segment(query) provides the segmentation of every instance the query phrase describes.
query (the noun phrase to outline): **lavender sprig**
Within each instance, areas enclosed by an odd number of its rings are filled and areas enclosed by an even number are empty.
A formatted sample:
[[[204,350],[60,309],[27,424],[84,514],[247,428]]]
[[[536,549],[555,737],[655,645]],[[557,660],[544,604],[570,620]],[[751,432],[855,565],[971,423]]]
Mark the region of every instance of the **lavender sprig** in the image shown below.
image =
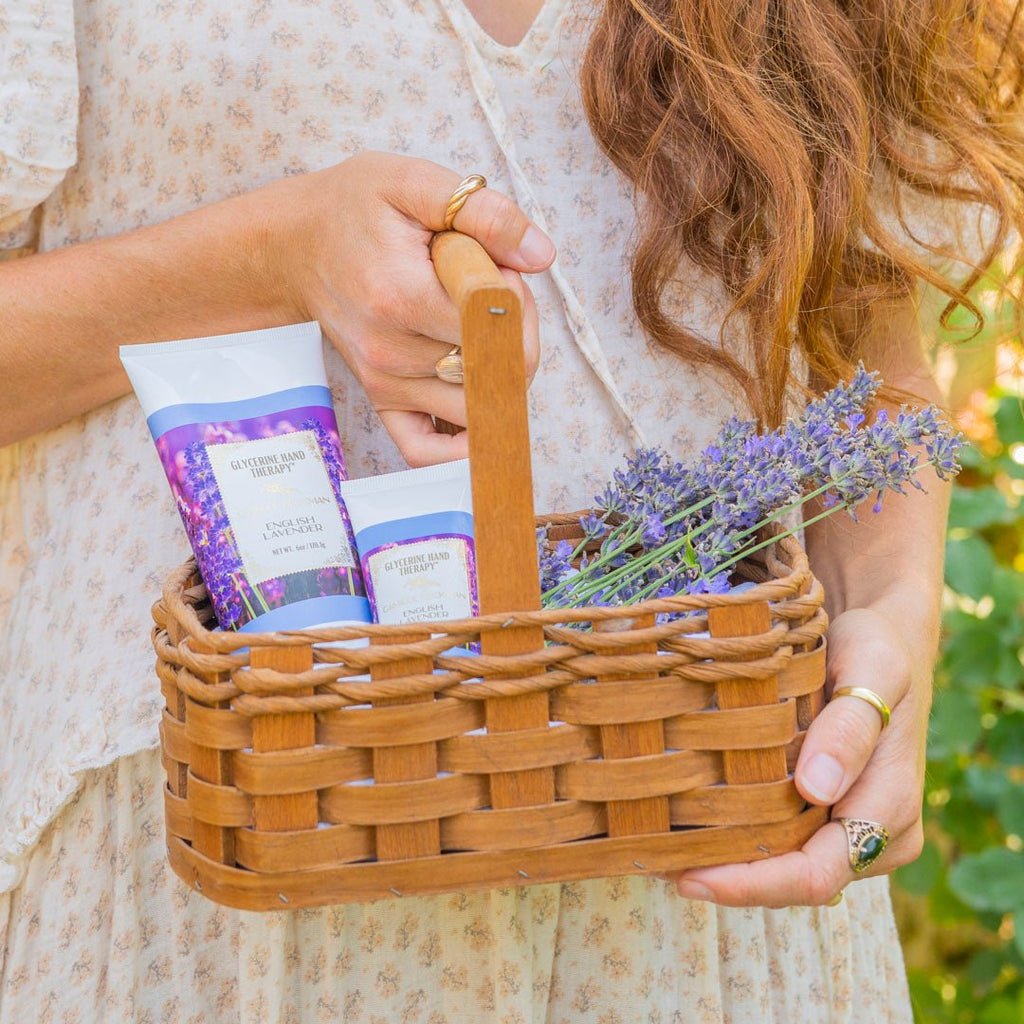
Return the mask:
[[[729,569],[772,541],[758,539],[761,531],[818,497],[824,509],[804,526],[844,509],[856,520],[858,507],[869,499],[876,514],[887,491],[906,492],[907,486],[924,489],[917,476],[929,465],[942,480],[959,471],[956,458],[962,439],[948,428],[935,407],[902,410],[894,420],[881,409],[868,424],[865,411],[880,389],[879,377],[860,366],[852,378],[808,404],[800,417],[764,434],[758,433],[755,423],[730,418],[692,468],[673,461],[660,449],[638,449],[595,500],[597,511],[580,519],[584,538],[576,548],[563,541],[550,551],[540,530],[538,537],[543,598],[546,607],[572,607],[587,604],[622,604],[683,593],[723,592],[729,588]],[[600,549],[588,556],[585,549],[600,540]],[[783,530],[782,537],[794,533],[796,527]]]

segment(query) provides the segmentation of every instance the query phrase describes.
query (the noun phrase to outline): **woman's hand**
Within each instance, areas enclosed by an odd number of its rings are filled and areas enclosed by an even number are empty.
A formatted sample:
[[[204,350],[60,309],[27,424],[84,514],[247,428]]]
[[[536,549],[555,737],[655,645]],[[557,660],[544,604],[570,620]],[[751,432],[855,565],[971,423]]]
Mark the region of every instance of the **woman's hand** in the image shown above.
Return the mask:
[[[921,806],[924,781],[925,744],[930,700],[931,649],[910,650],[895,618],[867,607],[840,614],[828,630],[827,690],[848,686],[864,686],[874,691],[893,709],[889,726],[882,731],[881,715],[870,703],[855,697],[839,697],[828,704],[810,726],[795,771],[796,786],[810,803],[833,806],[833,817],[864,819],[882,824],[891,835],[884,853],[867,869],[858,875],[850,867],[846,832],[838,822],[829,822],[813,835],[801,850],[756,862],[692,870],[675,877],[680,895],[730,906],[760,906],[819,905],[829,903],[854,879],[886,873],[917,858],[922,846]]]
[[[461,180],[456,172],[424,160],[367,152],[319,172],[262,189],[269,246],[277,247],[280,270],[298,316],[319,321],[365,391],[407,462],[416,466],[467,456],[465,432],[452,436],[434,431],[431,415],[465,427],[466,413],[463,387],[438,380],[434,366],[460,339],[458,312],[436,277],[428,250],[433,233],[442,228],[447,200]],[[457,229],[476,238],[495,261],[522,302],[527,376],[532,379],[539,361],[538,324],[532,295],[519,275],[545,270],[555,258],[554,246],[512,201],[487,187],[470,195],[455,219]]]
[[[467,453],[465,432],[454,437],[434,431],[431,415],[462,426],[466,423],[463,388],[438,380],[434,365],[459,340],[458,313],[436,278],[428,249],[433,232],[442,228],[447,201],[461,179],[457,172],[426,161],[366,152],[325,170],[288,178],[147,227],[6,263],[0,266],[0,366],[0,446],[57,425],[128,392],[130,386],[118,359],[118,345],[213,335],[317,319],[349,365],[409,464],[419,465],[462,457]],[[510,200],[487,188],[471,194],[455,219],[455,227],[480,241],[522,299],[527,370],[531,379],[539,360],[536,307],[519,274],[544,270],[554,259],[554,246]]]

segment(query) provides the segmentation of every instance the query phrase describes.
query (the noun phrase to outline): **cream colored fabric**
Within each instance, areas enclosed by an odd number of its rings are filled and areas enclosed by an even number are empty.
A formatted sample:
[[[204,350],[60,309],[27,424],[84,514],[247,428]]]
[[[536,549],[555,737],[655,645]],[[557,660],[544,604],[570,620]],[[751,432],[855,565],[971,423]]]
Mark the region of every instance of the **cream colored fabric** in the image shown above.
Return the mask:
[[[163,864],[159,758],[154,751],[160,702],[149,641],[149,609],[165,572],[187,556],[186,541],[137,403],[132,396],[0,451],[0,723],[0,934],[5,935],[0,1024],[28,1021],[400,1021],[454,1024],[465,1021],[780,1021],[909,1020],[902,970],[884,883],[862,883],[847,904],[830,911],[720,911],[678,900],[660,881],[618,880],[262,916],[220,910],[176,882]],[[542,326],[543,364],[529,396],[537,499],[542,510],[584,507],[638,436],[691,458],[741,401],[729,385],[649,350],[630,309],[626,256],[633,220],[630,190],[594,145],[580,107],[576,75],[587,16],[562,0],[548,0],[527,37],[512,49],[492,42],[455,0],[80,0],[74,11],[80,103],[75,165],[42,204],[39,239],[44,250],[150,223],[291,173],[320,168],[367,147],[425,157],[464,172],[478,171],[543,221],[559,246],[558,272],[533,280]],[[400,458],[340,359],[329,351],[328,367],[350,474],[359,476],[401,468]],[[679,303],[692,326],[713,337],[725,306],[714,284],[692,275]],[[54,80],[71,81],[76,57],[65,47],[50,47],[39,58]],[[25,211],[43,196],[20,185],[11,205]]]

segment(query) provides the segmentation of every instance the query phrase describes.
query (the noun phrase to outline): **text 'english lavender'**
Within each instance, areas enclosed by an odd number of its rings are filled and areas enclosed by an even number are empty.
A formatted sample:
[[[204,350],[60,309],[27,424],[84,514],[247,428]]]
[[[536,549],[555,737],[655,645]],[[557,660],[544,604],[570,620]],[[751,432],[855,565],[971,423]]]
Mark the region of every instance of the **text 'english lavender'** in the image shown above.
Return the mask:
[[[923,490],[917,474],[930,466],[941,480],[958,473],[957,454],[963,440],[947,426],[936,408],[902,409],[894,419],[880,409],[869,424],[865,413],[882,384],[877,375],[860,366],[849,383],[843,382],[807,406],[800,417],[762,434],[754,423],[730,418],[693,467],[684,466],[659,449],[638,449],[595,500],[597,509],[580,520],[585,539],[575,547],[564,540],[551,548],[537,532],[544,606],[621,605],[682,594],[721,593],[730,590],[730,571],[737,562],[772,542],[761,531],[773,524],[780,524],[775,540],[842,509],[856,519],[858,507],[868,500],[877,514],[887,491],[905,493],[908,486]],[[820,501],[821,511],[793,528],[780,523],[812,498]]]

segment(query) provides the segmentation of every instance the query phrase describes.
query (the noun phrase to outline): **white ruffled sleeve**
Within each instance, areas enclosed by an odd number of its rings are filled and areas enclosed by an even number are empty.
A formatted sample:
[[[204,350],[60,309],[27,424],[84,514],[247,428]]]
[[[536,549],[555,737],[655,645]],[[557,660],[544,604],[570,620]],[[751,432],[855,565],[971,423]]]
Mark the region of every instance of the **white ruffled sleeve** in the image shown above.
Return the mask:
[[[73,0],[0,0],[0,259],[34,243],[35,228],[33,210],[49,196],[75,162],[78,109],[78,83]]]

